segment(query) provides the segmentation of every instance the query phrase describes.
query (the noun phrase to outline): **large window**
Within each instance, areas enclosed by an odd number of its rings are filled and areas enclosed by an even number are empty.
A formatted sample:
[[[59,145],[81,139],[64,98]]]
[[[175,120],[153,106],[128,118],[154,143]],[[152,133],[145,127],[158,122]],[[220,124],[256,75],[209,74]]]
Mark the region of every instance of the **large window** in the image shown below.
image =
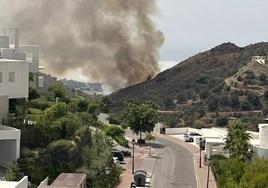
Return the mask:
[[[4,82],[3,81],[3,78],[2,77],[3,73],[1,71],[0,73],[0,83]]]
[[[14,82],[15,80],[15,73],[13,72],[9,72],[9,82]]]

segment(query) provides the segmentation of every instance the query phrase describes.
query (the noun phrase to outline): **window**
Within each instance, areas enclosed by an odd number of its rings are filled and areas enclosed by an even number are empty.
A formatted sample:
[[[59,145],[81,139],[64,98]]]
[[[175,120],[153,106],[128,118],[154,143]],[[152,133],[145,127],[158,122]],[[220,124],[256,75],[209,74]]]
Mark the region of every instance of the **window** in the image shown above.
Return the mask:
[[[2,72],[0,72],[0,83],[2,83],[3,82],[2,77]]]
[[[9,72],[9,82],[14,82],[15,80],[15,73],[13,72]]]

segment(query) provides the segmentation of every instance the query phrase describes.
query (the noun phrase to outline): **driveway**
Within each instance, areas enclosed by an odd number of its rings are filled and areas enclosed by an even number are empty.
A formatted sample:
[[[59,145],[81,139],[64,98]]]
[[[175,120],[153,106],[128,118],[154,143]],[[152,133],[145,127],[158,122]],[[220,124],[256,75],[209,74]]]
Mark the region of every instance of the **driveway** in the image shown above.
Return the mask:
[[[183,147],[167,139],[163,138],[157,138],[156,140],[158,143],[158,147],[156,148],[158,155],[153,173],[152,186],[154,188],[197,188],[195,172],[194,169],[193,158],[191,153]]]

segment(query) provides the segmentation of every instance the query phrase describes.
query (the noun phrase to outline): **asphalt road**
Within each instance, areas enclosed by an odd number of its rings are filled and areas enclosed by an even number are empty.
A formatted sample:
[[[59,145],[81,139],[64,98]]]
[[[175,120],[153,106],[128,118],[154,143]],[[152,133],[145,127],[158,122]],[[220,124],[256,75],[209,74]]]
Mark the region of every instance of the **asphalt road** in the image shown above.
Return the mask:
[[[151,184],[153,188],[197,188],[193,160],[191,153],[181,146],[173,142],[163,138],[157,138],[156,140],[159,144],[156,146],[158,154],[158,157],[156,161],[153,173],[153,178]]]

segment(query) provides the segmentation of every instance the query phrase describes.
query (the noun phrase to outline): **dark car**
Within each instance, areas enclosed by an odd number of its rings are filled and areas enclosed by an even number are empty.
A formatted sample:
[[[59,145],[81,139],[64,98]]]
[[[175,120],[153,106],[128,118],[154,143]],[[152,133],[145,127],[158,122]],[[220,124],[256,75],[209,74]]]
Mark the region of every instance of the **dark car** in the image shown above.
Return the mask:
[[[113,150],[112,153],[113,157],[117,157],[120,162],[124,161],[124,155],[121,151],[115,150]]]

